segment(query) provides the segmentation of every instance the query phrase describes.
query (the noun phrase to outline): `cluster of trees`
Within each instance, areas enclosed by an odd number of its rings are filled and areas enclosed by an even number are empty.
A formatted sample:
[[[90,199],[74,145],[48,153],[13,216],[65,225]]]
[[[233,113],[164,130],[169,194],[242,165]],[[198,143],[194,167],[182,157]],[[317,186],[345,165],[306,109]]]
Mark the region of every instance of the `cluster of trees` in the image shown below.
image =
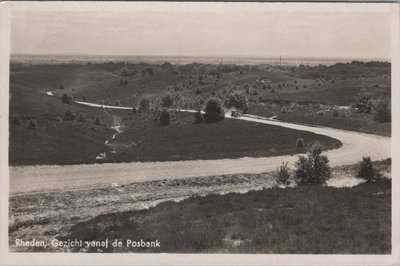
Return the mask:
[[[390,99],[373,99],[371,95],[367,92],[366,91],[362,91],[358,97],[357,103],[356,103],[355,107],[362,113],[373,113],[374,117],[374,121],[375,120],[382,123],[389,122],[391,121],[391,106]]]

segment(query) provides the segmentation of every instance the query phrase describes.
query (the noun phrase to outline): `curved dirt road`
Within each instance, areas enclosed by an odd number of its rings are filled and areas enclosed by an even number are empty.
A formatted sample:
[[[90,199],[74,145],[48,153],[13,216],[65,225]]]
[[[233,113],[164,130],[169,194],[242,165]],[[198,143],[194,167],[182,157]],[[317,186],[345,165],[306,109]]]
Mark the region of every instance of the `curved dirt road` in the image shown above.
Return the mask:
[[[201,177],[226,174],[258,173],[272,171],[284,161],[288,161],[291,166],[297,160],[297,156],[275,156],[277,157],[253,158],[246,157],[237,159],[202,160],[159,162],[107,163],[103,164],[55,166],[26,166],[10,167],[10,194],[14,194],[69,189],[77,189],[91,187],[104,187],[114,183],[123,184],[146,181],[168,179],[180,179],[194,177]],[[370,156],[374,160],[379,160],[391,157],[390,138],[381,136],[330,128],[306,126],[276,121],[260,117],[248,115],[237,119],[280,126],[293,129],[308,131],[324,135],[340,140],[344,144],[341,148],[325,152],[329,159],[331,166],[336,166],[352,164],[361,160],[362,156]]]

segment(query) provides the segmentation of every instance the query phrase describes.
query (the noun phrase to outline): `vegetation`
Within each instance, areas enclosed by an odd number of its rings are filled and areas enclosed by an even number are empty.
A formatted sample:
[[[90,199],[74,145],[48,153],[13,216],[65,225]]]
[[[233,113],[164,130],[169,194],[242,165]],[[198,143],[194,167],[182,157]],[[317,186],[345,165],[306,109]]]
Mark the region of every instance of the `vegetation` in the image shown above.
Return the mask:
[[[305,144],[304,145],[304,140],[302,138],[298,138],[296,141],[296,147],[299,149],[303,148]]]
[[[288,166],[288,162],[282,162],[281,166],[278,167],[274,173],[274,177],[277,183],[283,185],[287,186],[290,184],[290,180],[291,176],[289,167]]]
[[[67,95],[68,94],[63,94],[61,98],[62,102],[66,104],[70,104],[70,106],[73,102],[73,98],[72,97]]]
[[[209,99],[206,104],[205,110],[204,121],[208,123],[212,123],[220,121],[224,119],[225,118],[224,109],[223,109],[221,101],[217,98],[214,97],[214,98]]]
[[[247,112],[248,108],[249,108],[248,103],[248,99],[245,93],[244,93],[240,91],[231,91],[233,92],[229,93],[228,97],[225,103],[225,106],[229,108],[233,108],[242,110],[243,112]]]
[[[377,182],[375,181],[381,177],[381,176],[379,172],[373,166],[371,158],[369,156],[367,157],[363,157],[361,161],[357,170],[356,176],[365,180],[366,182],[370,183]]]
[[[139,104],[139,112],[144,112],[149,110],[150,106],[150,100],[147,98],[142,98]]]
[[[37,126],[37,122],[34,118],[33,120],[29,120],[27,124],[27,128],[32,129],[37,129],[38,125]]]
[[[391,120],[391,114],[390,101],[380,99],[375,103],[374,110],[375,111],[374,115],[374,119],[379,122],[382,123],[390,122]]]
[[[315,143],[308,152],[306,157],[300,156],[298,161],[296,162],[295,179],[298,185],[321,185],[325,184],[327,180],[331,177],[331,171],[328,158],[324,155],[322,155],[322,147],[319,143]]]
[[[195,112],[194,115],[194,123],[196,124],[203,123],[204,119],[203,118],[203,114],[202,114],[201,110],[199,110]]]
[[[104,214],[76,225],[68,232],[56,237],[61,240],[74,239],[92,241],[90,240],[116,239],[124,241],[136,235],[145,240],[159,239],[162,248],[137,249],[125,248],[102,250],[106,252],[155,252],[178,253],[241,253],[280,254],[390,254],[392,249],[391,242],[391,180],[382,179],[373,184],[366,183],[347,189],[318,186],[302,186],[291,188],[275,188],[253,191],[243,194],[232,193],[225,195],[209,195],[202,197],[192,197],[180,202],[165,202],[147,210]],[[91,248],[86,252],[97,252],[96,248]],[[114,233],[110,235],[110,227]]]

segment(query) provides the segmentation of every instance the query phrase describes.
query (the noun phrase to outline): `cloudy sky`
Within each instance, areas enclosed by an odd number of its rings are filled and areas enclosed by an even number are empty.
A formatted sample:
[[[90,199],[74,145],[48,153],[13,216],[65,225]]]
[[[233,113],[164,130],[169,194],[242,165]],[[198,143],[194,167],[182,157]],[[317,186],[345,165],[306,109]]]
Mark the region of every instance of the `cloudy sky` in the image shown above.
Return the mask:
[[[344,9],[333,11],[329,8],[316,10],[301,8],[276,8],[272,5],[252,4],[241,5],[236,3],[218,5],[211,7],[205,3],[181,5],[136,7],[130,4],[128,8],[114,8],[103,11],[96,10],[92,11],[69,11],[34,9],[14,12],[12,16],[11,33],[12,53],[38,54],[65,53],[112,55],[138,55],[231,56],[277,57],[275,56],[362,58],[390,58],[390,42],[391,24],[390,15],[384,12],[369,12],[351,11]]]

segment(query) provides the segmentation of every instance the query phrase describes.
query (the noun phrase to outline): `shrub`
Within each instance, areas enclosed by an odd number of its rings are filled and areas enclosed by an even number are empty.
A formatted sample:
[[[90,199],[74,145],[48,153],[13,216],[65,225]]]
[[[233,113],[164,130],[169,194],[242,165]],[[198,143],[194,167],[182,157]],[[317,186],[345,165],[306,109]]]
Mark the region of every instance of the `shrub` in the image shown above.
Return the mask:
[[[101,121],[99,117],[96,116],[94,122],[95,125],[100,126],[101,125]]]
[[[16,116],[13,116],[12,121],[13,124],[16,125],[20,125],[21,124],[21,120]]]
[[[164,126],[170,125],[171,121],[171,113],[168,109],[164,108],[160,111],[159,115],[158,120],[159,125]]]
[[[76,115],[69,110],[67,110],[64,114],[63,120],[74,120],[76,116]]]
[[[81,96],[83,97],[81,97],[83,101],[86,101],[87,99],[88,98],[84,95]]]
[[[316,143],[311,148],[308,152],[306,157],[300,156],[298,161],[296,163],[295,178],[297,185],[321,185],[326,184],[326,182],[331,176],[331,171],[328,158],[324,155],[322,155],[322,148],[320,144]]]
[[[232,108],[233,107],[237,109],[243,110],[244,112],[248,110],[248,98],[245,93],[244,93],[240,91],[233,91],[228,94],[228,97],[226,101],[225,100],[225,104],[228,108]]]
[[[37,121],[35,120],[29,120],[27,124],[27,128],[32,129],[37,129],[38,125],[37,127]]]
[[[387,101],[383,100],[379,100],[375,103],[374,110],[374,120],[375,120],[381,123],[390,122],[391,120],[391,112],[390,103]]]
[[[149,110],[150,104],[150,100],[146,98],[142,98],[139,104],[139,111],[141,112]]]
[[[63,94],[61,98],[62,102],[66,104],[70,104],[71,105],[73,101],[72,97],[67,95],[68,94]]]
[[[380,176],[379,172],[375,169],[373,165],[370,157],[369,156],[367,157],[363,157],[361,161],[357,170],[356,177],[364,179],[367,183],[371,183],[376,181]]]
[[[121,104],[119,100],[117,99],[115,102],[115,106],[120,106]]]
[[[299,148],[299,149],[304,147],[304,140],[302,138],[298,138],[296,141],[296,147]]]
[[[336,108],[334,111],[333,109],[333,115],[334,117],[338,117],[339,116],[339,112]]]
[[[57,122],[60,123],[62,122],[62,118],[59,116],[57,116],[56,119]]]
[[[205,109],[204,121],[208,123],[217,122],[222,120],[225,118],[224,111],[222,107],[222,105],[219,99],[217,98],[212,98],[207,101]]]
[[[60,83],[59,90],[64,90],[65,89],[62,83],[61,85]]]
[[[371,95],[365,91],[362,91],[360,95],[358,97],[358,102],[356,105],[356,106],[360,112],[365,113],[369,113],[372,111],[373,103],[371,97]]]
[[[204,121],[203,117],[203,113],[202,115],[201,110],[198,110],[198,111],[194,113],[194,123],[197,124],[202,123]]]
[[[174,101],[171,95],[167,94],[168,95],[163,96],[161,100],[161,106],[165,108],[171,108],[173,106],[174,102]]]
[[[273,174],[274,177],[277,183],[286,186],[290,184],[290,176],[291,178],[290,170],[288,166],[288,162],[282,162],[281,166],[279,166]]]

